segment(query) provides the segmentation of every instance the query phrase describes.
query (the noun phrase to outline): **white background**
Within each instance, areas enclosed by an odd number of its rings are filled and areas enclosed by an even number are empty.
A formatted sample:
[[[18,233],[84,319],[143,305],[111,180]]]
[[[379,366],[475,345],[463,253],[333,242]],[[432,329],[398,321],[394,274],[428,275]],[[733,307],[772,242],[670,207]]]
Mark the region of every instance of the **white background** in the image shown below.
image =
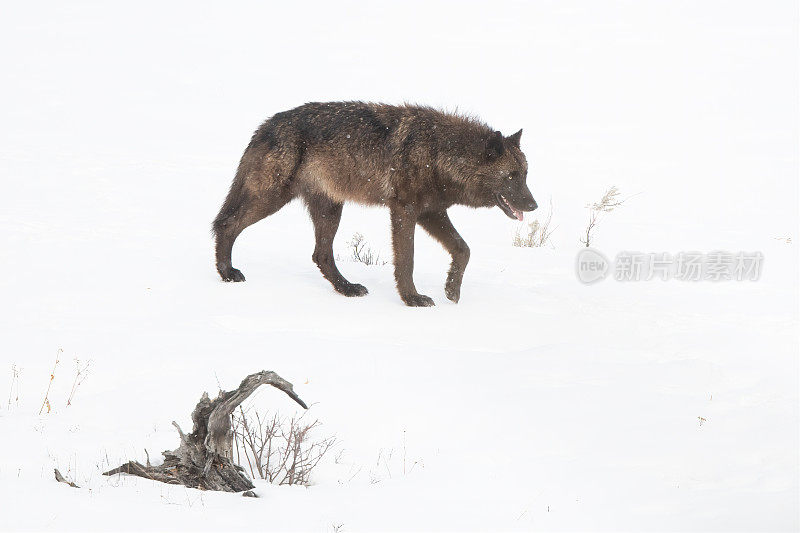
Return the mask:
[[[218,529],[221,522],[234,529],[345,530],[667,530],[798,529],[798,5],[794,2],[584,2],[235,3],[4,3],[0,20],[0,372],[0,501],[4,501],[0,529]],[[443,298],[447,255],[420,231],[417,241],[416,286],[437,301],[435,309],[406,309],[393,290],[391,265],[368,267],[347,261],[346,241],[359,230],[384,257],[390,256],[386,211],[347,205],[336,246],[345,276],[370,288],[367,298],[352,300],[335,295],[311,262],[312,230],[299,202],[244,232],[234,251],[234,264],[248,276],[246,284],[222,284],[214,271],[210,226],[252,132],[269,115],[309,101],[345,100],[422,103],[476,115],[507,135],[523,127],[522,146],[530,163],[528,183],[544,212],[552,199],[555,249],[517,249],[509,245],[516,226],[498,210],[453,209],[451,215],[473,251],[458,306]],[[164,486],[133,478],[99,476],[107,467],[178,445],[171,419],[189,427],[189,413],[202,390],[232,389],[244,375],[266,367],[288,378],[323,423],[322,433],[338,435],[342,460],[326,460],[310,488],[258,486],[259,500]],[[601,223],[595,245],[612,258],[617,252],[762,251],[765,261],[760,282],[605,282],[588,288],[575,281],[574,260],[591,203],[613,184],[630,199]],[[92,360],[91,374],[67,409],[75,359]],[[51,413],[38,414],[58,347],[65,349],[53,381]],[[286,397],[264,390],[253,405],[293,412]],[[51,480],[55,465],[83,487],[76,491]],[[19,402],[6,400],[19,384]],[[11,365],[23,370],[13,382]]]

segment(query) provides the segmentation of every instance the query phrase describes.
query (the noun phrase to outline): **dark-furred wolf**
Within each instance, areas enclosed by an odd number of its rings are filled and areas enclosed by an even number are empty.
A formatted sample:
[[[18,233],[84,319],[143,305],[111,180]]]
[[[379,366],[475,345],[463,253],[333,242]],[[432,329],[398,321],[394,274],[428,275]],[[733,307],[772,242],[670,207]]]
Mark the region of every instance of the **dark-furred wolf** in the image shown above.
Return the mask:
[[[216,241],[216,268],[224,281],[244,281],[244,275],[230,263],[234,241],[245,228],[278,211],[292,199],[301,196],[308,208],[314,227],[316,243],[312,259],[337,292],[347,296],[364,296],[368,289],[345,279],[336,267],[332,246],[345,202],[388,206],[390,213],[396,285],[401,298],[408,306],[432,306],[434,300],[417,292],[412,278],[415,228],[419,224],[453,256],[445,287],[445,294],[452,302],[459,302],[462,279],[471,252],[448,218],[447,209],[456,204],[477,207],[499,207],[509,218],[523,220],[522,212],[535,210],[537,205],[526,183],[528,165],[520,146],[521,130],[507,137],[475,119],[416,105],[396,106],[358,102],[309,103],[269,118],[257,129],[244,153],[229,192],[213,225]]]

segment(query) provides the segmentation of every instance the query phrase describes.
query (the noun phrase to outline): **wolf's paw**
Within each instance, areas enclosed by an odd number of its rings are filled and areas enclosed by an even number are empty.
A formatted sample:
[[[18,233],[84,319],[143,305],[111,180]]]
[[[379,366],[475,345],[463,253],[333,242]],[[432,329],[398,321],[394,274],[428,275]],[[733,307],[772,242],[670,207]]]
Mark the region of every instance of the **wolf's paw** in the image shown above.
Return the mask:
[[[223,281],[228,282],[241,282],[245,281],[245,278],[241,271],[237,269],[232,267],[222,269],[218,269],[220,275]]]
[[[445,287],[445,293],[447,298],[453,302],[458,304],[460,297],[460,291],[461,287],[453,284],[447,283]]]
[[[424,295],[418,294],[403,296],[402,298],[404,302],[407,306],[416,307],[427,307],[435,305],[434,301],[429,297]]]
[[[358,297],[363,296],[368,294],[367,288],[360,284],[349,283],[344,285],[341,285],[335,288],[338,292],[348,297]]]

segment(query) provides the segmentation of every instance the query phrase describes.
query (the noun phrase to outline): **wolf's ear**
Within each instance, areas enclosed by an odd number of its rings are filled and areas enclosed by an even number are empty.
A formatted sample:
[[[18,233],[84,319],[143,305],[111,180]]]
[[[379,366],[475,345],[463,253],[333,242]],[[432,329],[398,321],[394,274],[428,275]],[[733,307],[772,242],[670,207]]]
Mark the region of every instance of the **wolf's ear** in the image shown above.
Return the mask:
[[[519,130],[519,131],[508,137],[507,138],[508,141],[514,146],[518,148],[520,147],[520,141],[522,133],[522,129]]]
[[[495,131],[490,136],[487,141],[485,152],[486,158],[491,161],[497,159],[504,153],[503,136],[501,132]]]

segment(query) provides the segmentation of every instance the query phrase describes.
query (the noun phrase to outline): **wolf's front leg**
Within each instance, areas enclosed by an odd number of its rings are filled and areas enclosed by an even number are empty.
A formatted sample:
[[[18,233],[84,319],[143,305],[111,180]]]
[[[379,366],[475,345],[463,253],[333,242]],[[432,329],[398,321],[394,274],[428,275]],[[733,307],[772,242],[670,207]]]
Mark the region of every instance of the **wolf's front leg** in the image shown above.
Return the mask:
[[[415,210],[409,206],[399,206],[390,207],[392,233],[394,257],[395,277],[398,291],[405,305],[419,307],[435,305],[432,299],[417,292],[413,280],[414,233],[418,216]]]
[[[418,222],[431,236],[441,243],[450,254],[452,258],[451,266],[446,280],[445,291],[447,298],[458,304],[464,272],[470,257],[470,249],[454,227],[445,210],[439,211],[425,213],[420,216]]]

